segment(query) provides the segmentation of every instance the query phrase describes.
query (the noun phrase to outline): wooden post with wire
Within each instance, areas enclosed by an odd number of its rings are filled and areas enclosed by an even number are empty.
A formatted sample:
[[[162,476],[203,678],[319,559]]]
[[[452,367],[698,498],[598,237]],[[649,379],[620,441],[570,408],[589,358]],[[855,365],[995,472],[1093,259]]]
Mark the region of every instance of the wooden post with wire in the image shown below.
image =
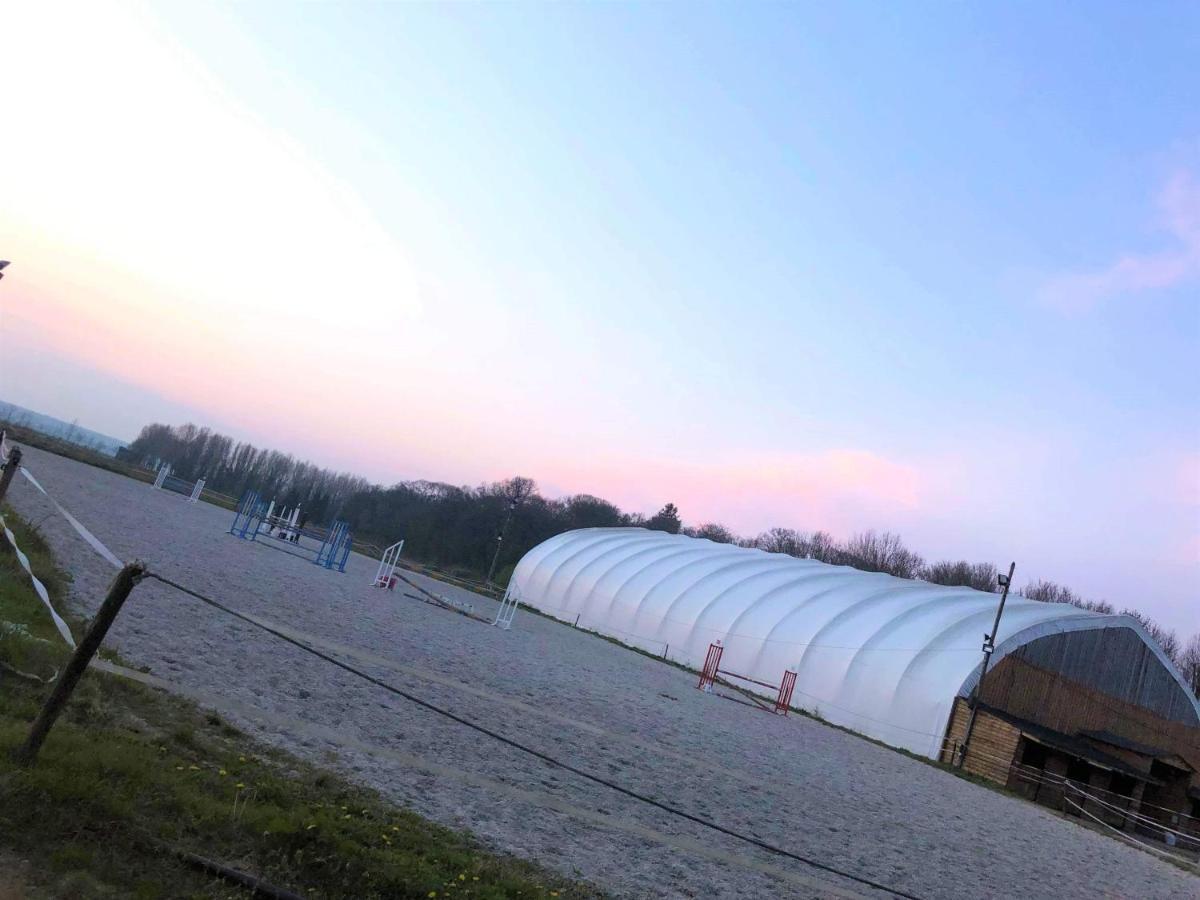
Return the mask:
[[[984,681],[988,672],[991,656],[994,650],[999,626],[1015,570],[1015,561],[1010,563],[1009,574],[997,576],[1002,589],[1002,593],[991,632],[984,635],[984,642],[982,647],[983,657],[980,677],[972,693],[969,717],[965,728],[963,740],[958,750],[957,768],[962,768],[965,763],[968,747],[976,720],[979,701]]]
[[[20,447],[14,447],[10,452],[7,460],[0,471],[0,502],[3,502],[5,496],[10,484],[20,465],[22,454]]]
[[[31,766],[47,736],[95,654],[132,589],[147,572],[142,562],[133,562],[125,565],[116,576],[100,608],[83,638],[54,684],[52,691],[35,720],[24,743],[13,752],[12,758],[19,766]]]

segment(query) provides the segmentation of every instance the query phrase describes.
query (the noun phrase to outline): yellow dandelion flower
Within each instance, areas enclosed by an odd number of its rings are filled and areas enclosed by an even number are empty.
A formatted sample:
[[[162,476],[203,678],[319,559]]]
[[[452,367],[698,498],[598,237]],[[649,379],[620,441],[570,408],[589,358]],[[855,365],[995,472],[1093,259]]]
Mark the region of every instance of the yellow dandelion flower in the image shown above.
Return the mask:
[[[313,824],[308,825],[306,830],[310,830],[314,829],[318,826],[315,823]]]
[[[236,783],[236,788],[241,789],[245,787],[244,783],[240,782]]]
[[[459,880],[461,881],[465,881],[466,879],[466,874],[462,872],[459,876]]]
[[[220,769],[218,774],[222,777],[226,777],[228,774],[227,770],[223,769]]]
[[[199,771],[199,767],[195,765],[189,765],[189,770],[194,771]]]

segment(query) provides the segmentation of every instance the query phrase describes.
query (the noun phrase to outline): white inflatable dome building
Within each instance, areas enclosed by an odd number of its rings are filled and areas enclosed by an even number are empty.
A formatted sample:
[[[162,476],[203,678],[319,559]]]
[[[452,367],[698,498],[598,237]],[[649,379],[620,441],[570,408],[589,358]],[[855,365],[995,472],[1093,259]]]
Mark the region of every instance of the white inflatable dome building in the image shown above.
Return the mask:
[[[592,528],[559,534],[529,551],[517,565],[508,589],[522,602],[548,614],[699,669],[712,642],[725,646],[721,667],[769,684],[778,684],[786,669],[798,673],[791,704],[858,732],[932,758],[939,757],[955,697],[968,696],[979,678],[983,637],[992,627],[998,596],[966,588],[947,587],[641,528]],[[1200,709],[1177,672],[1135,619],[1009,596],[991,665],[1022,648],[1039,647],[1038,653],[1065,656],[1056,636],[1107,630],[1127,630],[1122,646],[1133,644],[1140,660],[1129,664],[1154,669],[1135,678],[1141,700],[1169,718],[1189,724],[1200,722]],[[1081,660],[1075,677],[1093,678]]]

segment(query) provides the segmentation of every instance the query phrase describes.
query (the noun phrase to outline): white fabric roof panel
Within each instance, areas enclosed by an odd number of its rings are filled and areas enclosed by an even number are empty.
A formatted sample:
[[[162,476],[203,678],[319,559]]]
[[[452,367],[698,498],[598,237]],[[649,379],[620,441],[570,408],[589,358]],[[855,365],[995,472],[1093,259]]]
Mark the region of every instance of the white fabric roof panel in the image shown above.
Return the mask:
[[[998,596],[970,589],[946,587],[640,528],[596,528],[565,532],[531,549],[517,565],[509,585],[521,601],[550,615],[611,636],[700,669],[710,644],[719,639],[725,648],[721,668],[777,685],[786,669],[798,672],[792,704],[892,745],[937,758],[954,698],[967,693],[977,680],[983,636],[992,627]],[[1129,617],[1100,615],[1061,604],[1049,604],[1009,596],[991,664],[1024,643],[1047,634],[1084,628],[1131,627],[1146,639],[1141,627]]]

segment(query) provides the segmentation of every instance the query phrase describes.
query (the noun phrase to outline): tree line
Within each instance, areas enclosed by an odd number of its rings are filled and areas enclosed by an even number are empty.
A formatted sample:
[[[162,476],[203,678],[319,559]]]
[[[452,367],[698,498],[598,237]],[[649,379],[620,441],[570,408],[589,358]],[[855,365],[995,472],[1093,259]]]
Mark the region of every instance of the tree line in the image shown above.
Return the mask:
[[[349,522],[357,540],[384,546],[403,537],[405,557],[477,579],[493,573],[495,583],[505,584],[515,564],[533,546],[563,531],[588,527],[638,526],[939,584],[997,592],[999,574],[995,565],[961,560],[927,561],[892,532],[863,531],[841,542],[824,531],[805,532],[779,526],[752,537],[741,537],[717,522],[686,526],[676,505],[668,503],[652,516],[622,511],[614,503],[586,494],[551,499],[541,496],[533,479],[521,477],[475,486],[459,486],[423,480],[402,481],[388,487],[372,484],[362,477],[326,469],[277,450],[263,449],[195,425],[170,426],[157,423],[145,426],[126,452],[144,465],[171,464],[173,473],[187,480],[205,478],[208,489],[236,496],[251,488],[285,506],[300,506],[305,520],[325,524],[338,517]],[[1190,681],[1194,691],[1200,692],[1200,633],[1187,642],[1138,611],[1124,610],[1138,619]],[[1027,583],[1018,593],[1032,600],[1067,604],[1103,613],[1115,612],[1111,602],[1086,599],[1061,584],[1040,580]]]

